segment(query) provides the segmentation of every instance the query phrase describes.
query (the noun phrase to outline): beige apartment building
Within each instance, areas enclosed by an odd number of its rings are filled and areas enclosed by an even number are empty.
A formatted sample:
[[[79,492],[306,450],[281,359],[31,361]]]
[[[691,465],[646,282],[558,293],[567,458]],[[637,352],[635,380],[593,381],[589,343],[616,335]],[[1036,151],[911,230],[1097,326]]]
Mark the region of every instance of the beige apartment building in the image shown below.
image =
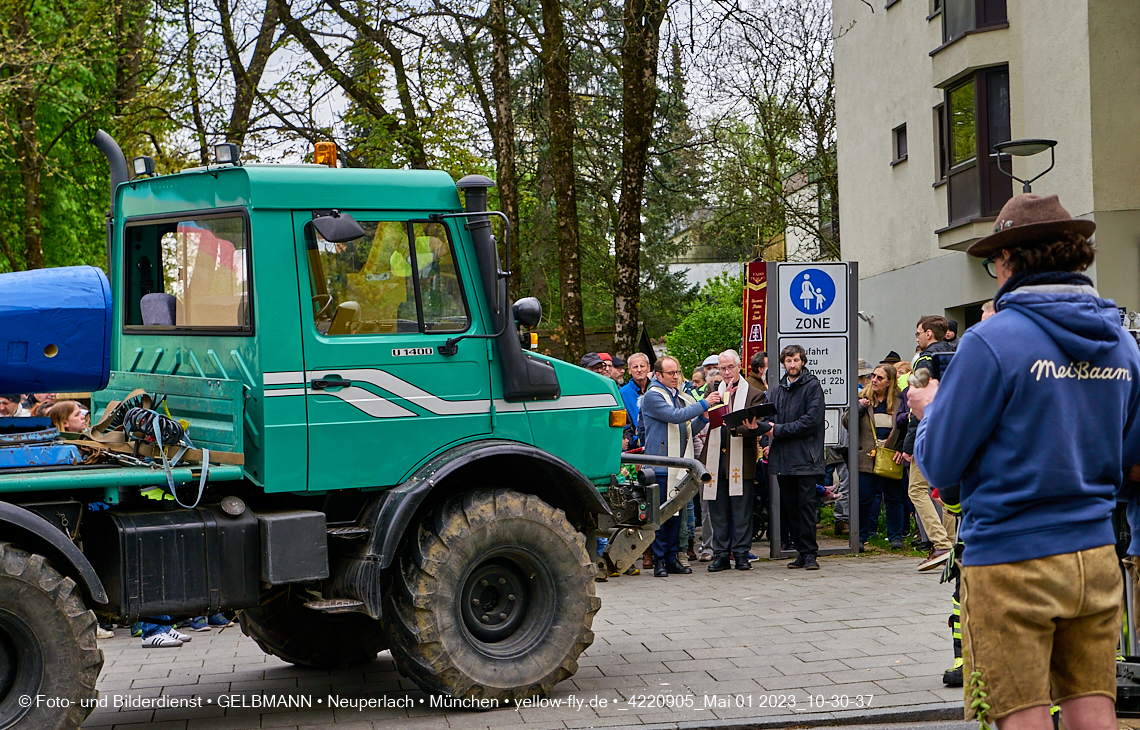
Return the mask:
[[[997,285],[964,250],[972,242],[990,233],[1001,205],[1022,186],[1000,173],[993,144],[1012,139],[1041,138],[1057,140],[1055,168],[1032,185],[1036,194],[1056,193],[1073,216],[1096,220],[1098,257],[1091,274],[1102,295],[1131,311],[1140,309],[1140,0],[833,0],[839,189],[842,255],[860,265],[860,355],[875,363],[892,349],[907,357],[913,350],[914,325],[921,314],[944,314],[967,326],[979,320],[981,303],[992,297]],[[1030,157],[1002,157],[1000,163],[1020,178],[1030,178],[1049,167],[1049,151]]]

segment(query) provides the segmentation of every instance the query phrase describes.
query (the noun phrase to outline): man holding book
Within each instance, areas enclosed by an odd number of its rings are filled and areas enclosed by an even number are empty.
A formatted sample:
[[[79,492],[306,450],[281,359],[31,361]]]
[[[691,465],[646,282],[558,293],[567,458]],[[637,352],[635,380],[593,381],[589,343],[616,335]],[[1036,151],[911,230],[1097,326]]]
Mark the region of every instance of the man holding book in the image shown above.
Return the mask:
[[[703,454],[703,461],[713,478],[704,488],[702,497],[706,502],[712,526],[712,546],[714,557],[708,569],[711,573],[728,569],[734,560],[736,570],[750,570],[749,552],[751,536],[754,486],[757,457],[757,438],[760,434],[761,425],[756,418],[733,418],[731,414],[762,407],[765,402],[764,392],[750,385],[741,375],[741,362],[737,351],[727,350],[719,355],[718,366],[723,378],[719,391],[724,406],[709,411],[709,431]]]

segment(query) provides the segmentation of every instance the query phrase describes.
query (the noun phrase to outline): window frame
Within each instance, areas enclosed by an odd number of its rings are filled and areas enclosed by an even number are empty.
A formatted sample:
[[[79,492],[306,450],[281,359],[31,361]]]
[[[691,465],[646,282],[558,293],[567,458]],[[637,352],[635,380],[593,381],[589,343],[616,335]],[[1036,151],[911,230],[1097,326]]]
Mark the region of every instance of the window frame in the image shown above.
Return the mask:
[[[943,184],[948,180],[949,156],[947,145],[946,103],[944,102],[934,106],[932,110],[934,129],[934,137],[936,172],[935,186]]]
[[[990,202],[996,191],[995,180],[1004,186],[1006,179],[1010,186],[1010,195],[1004,199],[1012,198],[1012,179],[995,177],[991,170],[1000,156],[1008,160],[1008,156],[1001,156],[993,150],[993,142],[990,138],[991,126],[989,98],[991,93],[990,76],[1004,72],[1007,95],[1009,91],[1009,71],[1007,63],[978,69],[943,88],[943,103],[935,107],[936,113],[940,112],[940,144],[945,150],[945,158],[940,161],[940,173],[944,175],[934,185],[947,184],[947,225],[952,227],[980,219],[992,219],[1000,210],[1001,206],[991,206]],[[949,115],[951,92],[967,84],[974,84],[974,158],[952,166],[952,142]],[[968,174],[972,169],[976,178],[971,189],[977,193],[977,211],[956,220],[952,215],[954,205],[953,192],[955,188],[952,179],[961,174]]]
[[[931,14],[931,18],[936,11],[942,14],[942,40],[944,46],[970,33],[993,28],[1008,26],[1008,7],[1007,0],[934,0],[935,9]],[[973,6],[973,22],[956,35],[950,36],[947,31],[947,19],[950,14],[946,9],[946,5],[953,2],[960,2]]]
[[[892,156],[891,166],[894,166],[907,160],[909,151],[909,139],[907,135],[907,125],[905,122],[892,129]],[[900,134],[904,144],[908,150],[899,155],[899,146]]]
[[[413,276],[413,293],[417,316],[417,329],[413,332],[407,331],[352,333],[330,335],[317,329],[316,313],[311,313],[309,318],[310,324],[317,336],[331,340],[335,339],[370,336],[382,337],[403,336],[445,335],[449,337],[470,332],[474,325],[475,315],[469,301],[464,283],[465,273],[461,269],[453,231],[447,220],[437,221],[424,216],[419,218],[420,213],[403,216],[383,211],[346,211],[363,227],[369,224],[386,223],[403,223],[407,238],[413,273],[417,274],[419,270],[415,245],[414,226],[418,224],[437,224],[443,226],[447,236],[447,242],[456,270],[456,276],[463,308],[467,319],[466,328],[459,330],[427,330],[423,307],[423,295],[418,274]],[[306,257],[305,267],[311,286],[312,278],[312,268]],[[329,210],[312,210],[313,218],[327,214]],[[310,221],[306,221],[304,229],[315,232]]]
[[[121,311],[120,333],[124,335],[165,335],[176,334],[194,336],[251,337],[256,335],[256,319],[252,228],[249,209],[239,206],[150,214],[131,217],[124,220],[120,233],[123,304]],[[206,327],[178,325],[171,327],[127,323],[130,298],[130,254],[126,231],[132,227],[190,220],[206,220],[216,218],[235,217],[235,212],[242,220],[247,246],[247,306],[249,313],[249,326],[229,327],[210,326]]]

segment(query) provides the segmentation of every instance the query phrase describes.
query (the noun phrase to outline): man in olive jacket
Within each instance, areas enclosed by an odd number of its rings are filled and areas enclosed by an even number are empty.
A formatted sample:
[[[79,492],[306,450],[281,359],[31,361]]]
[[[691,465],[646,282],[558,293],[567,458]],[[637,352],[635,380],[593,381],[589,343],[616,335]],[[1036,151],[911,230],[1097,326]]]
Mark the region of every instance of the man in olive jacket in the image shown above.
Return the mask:
[[[777,475],[780,491],[782,512],[789,516],[794,547],[800,554],[787,567],[818,570],[816,528],[819,506],[816,485],[824,480],[824,394],[820,382],[806,367],[807,355],[800,345],[790,345],[781,350],[780,359],[786,373],[777,386],[768,391],[768,401],[776,406],[777,414],[768,435],[771,441],[768,463],[769,470]]]

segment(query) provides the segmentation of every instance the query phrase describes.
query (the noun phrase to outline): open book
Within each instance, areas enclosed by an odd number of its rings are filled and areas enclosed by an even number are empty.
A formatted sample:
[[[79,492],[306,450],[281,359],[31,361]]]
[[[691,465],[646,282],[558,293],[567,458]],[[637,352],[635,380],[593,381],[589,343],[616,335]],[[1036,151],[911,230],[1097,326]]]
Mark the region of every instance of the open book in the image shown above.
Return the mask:
[[[756,418],[763,420],[772,418],[776,416],[777,410],[774,404],[766,403],[754,406],[729,413],[724,413],[722,417],[725,425],[733,429],[742,427],[744,421]]]

